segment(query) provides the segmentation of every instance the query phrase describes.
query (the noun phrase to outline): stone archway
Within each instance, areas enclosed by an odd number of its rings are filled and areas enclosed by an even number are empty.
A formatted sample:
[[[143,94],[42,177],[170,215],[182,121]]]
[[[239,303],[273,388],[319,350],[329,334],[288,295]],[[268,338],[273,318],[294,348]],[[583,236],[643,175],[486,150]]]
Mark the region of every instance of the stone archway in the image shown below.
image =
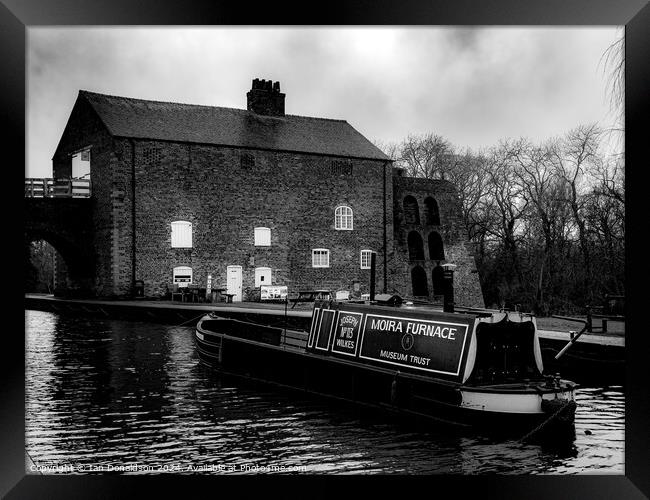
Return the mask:
[[[422,261],[425,259],[424,254],[424,250],[422,237],[420,235],[417,231],[410,231],[407,238],[408,247],[409,261],[411,262],[418,261]]]
[[[33,241],[45,241],[57,251],[56,266],[56,276],[57,286],[54,294],[93,295],[95,286],[95,254],[93,244],[94,227],[92,221],[92,205],[88,199],[25,198],[24,255],[26,269],[30,268],[30,248]]]
[[[404,220],[405,224],[420,224],[420,220],[419,207],[416,198],[408,194],[403,200],[403,204]]]
[[[440,234],[436,231],[432,231],[428,236],[429,258],[432,260],[445,260],[444,250],[444,246],[442,238]]]
[[[420,266],[414,266],[411,271],[411,279],[413,296],[420,297],[429,297],[429,293],[428,289],[427,278],[425,270]]]
[[[438,203],[434,198],[430,196],[424,199],[425,209],[425,223],[428,225],[440,225],[440,220]]]
[[[433,295],[444,295],[446,290],[446,283],[444,277],[444,269],[439,265],[433,268],[432,275]]]

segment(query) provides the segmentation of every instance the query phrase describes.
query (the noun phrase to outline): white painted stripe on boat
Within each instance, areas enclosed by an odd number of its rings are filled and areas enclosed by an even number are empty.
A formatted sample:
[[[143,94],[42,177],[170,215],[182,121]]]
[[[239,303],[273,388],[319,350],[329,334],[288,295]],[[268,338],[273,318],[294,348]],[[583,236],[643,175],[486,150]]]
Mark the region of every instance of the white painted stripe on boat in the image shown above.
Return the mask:
[[[494,393],[476,392],[465,390],[461,390],[462,399],[461,406],[463,408],[481,411],[486,411],[519,414],[534,414],[543,413],[541,407],[542,396],[536,393],[526,394],[514,394]],[[564,400],[573,400],[574,396],[572,391],[564,391],[558,394],[558,398]],[[543,395],[543,399],[554,399],[556,395],[552,393]]]

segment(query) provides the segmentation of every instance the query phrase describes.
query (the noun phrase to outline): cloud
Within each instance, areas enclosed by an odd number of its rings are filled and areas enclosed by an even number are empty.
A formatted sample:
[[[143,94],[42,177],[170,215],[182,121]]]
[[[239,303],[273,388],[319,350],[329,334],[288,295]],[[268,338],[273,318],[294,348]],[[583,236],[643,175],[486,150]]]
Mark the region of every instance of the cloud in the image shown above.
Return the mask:
[[[607,112],[604,76],[598,65],[602,53],[615,38],[616,28],[468,27],[452,27],[230,28],[105,28],[32,27],[28,28],[28,174],[42,176],[51,175],[51,158],[79,89],[147,99],[246,108],[246,93],[253,78],[280,80],[288,114],[346,119],[371,140],[399,141],[411,133],[439,133],[460,147],[490,145],[505,137],[526,135],[538,141],[582,123],[601,119]]]

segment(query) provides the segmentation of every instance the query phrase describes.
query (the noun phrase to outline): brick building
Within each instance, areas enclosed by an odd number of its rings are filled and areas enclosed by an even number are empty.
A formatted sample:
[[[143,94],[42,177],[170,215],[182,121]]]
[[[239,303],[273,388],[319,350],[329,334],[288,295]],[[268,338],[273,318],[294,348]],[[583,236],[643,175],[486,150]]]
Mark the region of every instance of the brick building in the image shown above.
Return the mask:
[[[284,112],[285,94],[280,92],[279,83],[256,79],[247,95],[247,110],[142,100],[80,91],[53,158],[54,178],[85,177],[91,178],[94,261],[93,292],[100,296],[121,296],[130,294],[137,279],[144,282],[146,296],[164,295],[176,281],[204,285],[211,274],[213,286],[227,286],[239,300],[252,299],[261,284],[287,285],[290,292],[305,288],[368,291],[370,276],[370,252],[376,252],[377,290],[396,291],[403,295],[434,295],[432,258],[410,255],[407,237],[416,230],[425,239],[435,228],[444,240],[446,261],[457,263],[456,302],[465,305],[483,305],[474,263],[459,232],[457,203],[452,185],[402,177],[389,158],[345,121],[289,115]],[[412,222],[405,215],[404,198],[418,196],[423,208],[427,197],[438,201],[440,222],[434,226]],[[425,290],[411,270],[419,266],[425,272],[428,285]]]

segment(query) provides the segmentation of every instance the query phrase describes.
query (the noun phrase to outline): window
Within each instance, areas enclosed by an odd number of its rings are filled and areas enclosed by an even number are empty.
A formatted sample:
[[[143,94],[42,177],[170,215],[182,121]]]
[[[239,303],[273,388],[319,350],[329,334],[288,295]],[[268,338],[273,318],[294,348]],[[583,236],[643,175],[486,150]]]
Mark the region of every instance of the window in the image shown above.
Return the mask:
[[[161,153],[160,149],[153,147],[144,147],[142,153],[144,163],[148,166],[159,166],[161,158]]]
[[[259,287],[262,285],[271,285],[272,279],[272,272],[271,268],[267,267],[259,267],[255,269],[255,287]]]
[[[427,278],[426,273],[423,268],[419,266],[415,266],[411,271],[412,285],[412,292],[413,296],[426,297],[429,295],[427,282]]]
[[[429,234],[428,238],[429,252],[431,260],[445,260],[444,251],[444,247],[441,235],[438,232],[434,231]]]
[[[171,248],[192,248],[192,223],[185,221],[176,221],[171,223]]]
[[[411,231],[408,235],[408,245],[409,261],[411,262],[424,260],[424,251],[423,242],[422,238],[419,233],[415,231]]]
[[[348,176],[352,174],[352,163],[348,161],[343,161],[333,160],[330,165],[331,169],[330,170],[332,175],[348,175]]]
[[[72,178],[77,179],[85,179],[90,177],[90,149],[86,149],[76,153],[72,155],[71,161],[72,165]]]
[[[432,273],[433,295],[444,295],[445,291],[445,285],[444,272],[443,268],[439,265],[438,265],[433,269]]]
[[[178,285],[179,288],[187,287],[188,285],[192,283],[192,268],[185,266],[180,266],[173,268],[173,283]]]
[[[335,230],[353,230],[353,213],[351,208],[347,206],[338,206],[335,211]]]
[[[424,201],[425,205],[425,214],[426,224],[431,225],[440,225],[440,221],[439,210],[438,205],[435,199],[431,197],[427,197]]]
[[[252,169],[255,165],[255,158],[252,154],[244,153],[243,153],[240,158],[240,167],[243,169]]]
[[[270,228],[262,227],[255,227],[254,230],[255,246],[271,246],[271,232]]]
[[[312,267],[317,268],[325,268],[329,267],[329,249],[312,249]]]
[[[403,199],[404,223],[407,224],[420,224],[419,208],[417,200],[413,196],[409,195]]]
[[[360,265],[361,269],[370,269],[371,267],[371,256],[373,252],[372,250],[361,250],[360,261]]]

